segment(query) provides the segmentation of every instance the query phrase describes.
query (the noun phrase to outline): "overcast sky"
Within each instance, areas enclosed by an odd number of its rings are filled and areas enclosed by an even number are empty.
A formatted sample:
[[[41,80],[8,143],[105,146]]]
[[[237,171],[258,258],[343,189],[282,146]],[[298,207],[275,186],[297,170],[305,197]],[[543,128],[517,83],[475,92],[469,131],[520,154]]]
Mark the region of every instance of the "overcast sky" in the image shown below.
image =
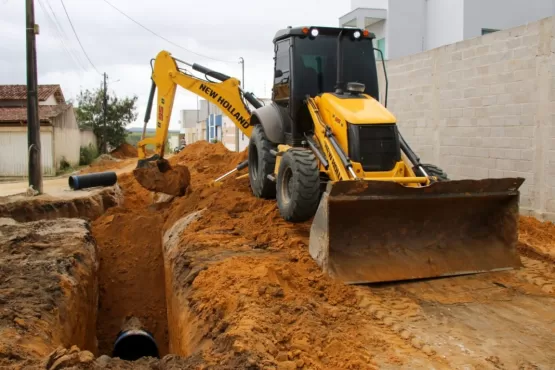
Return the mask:
[[[278,1],[218,0],[205,1],[175,0],[107,0],[112,4],[137,21],[162,36],[191,51],[227,62],[221,62],[199,56],[175,46],[151,34],[115,10],[102,0],[63,0],[72,22],[84,48],[98,72],[88,62],[73,33],[60,0],[35,0],[36,23],[41,27],[37,38],[38,70],[38,84],[61,84],[66,99],[75,99],[81,89],[92,89],[100,86],[103,72],[109,75],[109,89],[121,97],[135,94],[139,97],[138,106],[139,118],[132,126],[141,126],[150,84],[150,60],[161,50],[167,50],[180,59],[205,65],[241,79],[240,57],[245,58],[245,87],[260,97],[270,97],[273,62],[273,49],[272,40],[277,30],[289,26],[315,25],[326,26],[337,26],[339,17],[350,10],[350,0],[282,0]],[[0,84],[26,84],[25,4],[24,0],[0,0]],[[171,129],[178,129],[178,110],[183,109],[196,109],[197,96],[179,87],[171,122]],[[155,127],[152,118],[148,127]]]

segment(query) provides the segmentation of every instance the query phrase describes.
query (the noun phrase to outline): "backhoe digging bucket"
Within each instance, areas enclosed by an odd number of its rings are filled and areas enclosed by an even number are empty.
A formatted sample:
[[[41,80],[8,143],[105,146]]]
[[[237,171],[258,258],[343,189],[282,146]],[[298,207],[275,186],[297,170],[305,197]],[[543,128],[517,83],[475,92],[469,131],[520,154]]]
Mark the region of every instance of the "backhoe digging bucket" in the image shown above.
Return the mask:
[[[413,188],[390,182],[372,181],[343,181],[329,184],[323,195],[310,232],[310,254],[329,275],[350,284],[394,281],[455,275],[502,270],[521,267],[521,262],[516,250],[519,209],[519,188],[525,179],[519,178],[449,181],[435,183],[427,187]]]
[[[190,183],[190,173],[186,166],[179,165],[173,166],[165,159],[156,155],[150,158],[139,160],[138,164],[133,173],[135,180],[143,187],[154,192],[165,193],[174,196],[181,196],[185,194],[186,190]]]

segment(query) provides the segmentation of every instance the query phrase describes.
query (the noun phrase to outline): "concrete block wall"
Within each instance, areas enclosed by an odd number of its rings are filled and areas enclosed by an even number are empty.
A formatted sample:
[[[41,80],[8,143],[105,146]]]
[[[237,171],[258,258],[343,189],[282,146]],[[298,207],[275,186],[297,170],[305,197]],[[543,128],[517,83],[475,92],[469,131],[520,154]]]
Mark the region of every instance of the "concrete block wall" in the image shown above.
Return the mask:
[[[389,108],[396,116],[401,132],[424,162],[437,164],[447,171],[452,179],[520,176],[526,179],[521,191],[521,208],[541,218],[555,220],[555,16],[534,23],[449,45],[418,54],[386,62],[389,81]],[[381,65],[378,63],[382,93],[385,85]]]

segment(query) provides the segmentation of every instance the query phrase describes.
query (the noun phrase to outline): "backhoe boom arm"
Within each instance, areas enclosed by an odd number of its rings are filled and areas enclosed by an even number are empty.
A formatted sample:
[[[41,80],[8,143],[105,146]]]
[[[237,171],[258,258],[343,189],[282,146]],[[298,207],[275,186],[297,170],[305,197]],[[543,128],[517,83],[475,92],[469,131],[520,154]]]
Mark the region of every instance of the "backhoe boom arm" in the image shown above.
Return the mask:
[[[211,70],[197,64],[189,64],[172,57],[168,51],[161,51],[156,57],[153,68],[152,77],[153,84],[145,118],[145,128],[150,116],[154,94],[154,88],[158,88],[157,99],[156,122],[156,135],[145,139],[143,130],[143,138],[138,144],[139,160],[147,158],[146,145],[151,144],[156,145],[155,154],[163,158],[176,90],[178,85],[218,106],[221,110],[246,136],[250,137],[252,129],[250,122],[251,113],[243,98],[257,108],[262,105],[252,94],[245,92],[241,89],[239,80]],[[204,74],[222,82],[216,82],[203,80],[188,73],[179,68],[177,62],[181,62]]]

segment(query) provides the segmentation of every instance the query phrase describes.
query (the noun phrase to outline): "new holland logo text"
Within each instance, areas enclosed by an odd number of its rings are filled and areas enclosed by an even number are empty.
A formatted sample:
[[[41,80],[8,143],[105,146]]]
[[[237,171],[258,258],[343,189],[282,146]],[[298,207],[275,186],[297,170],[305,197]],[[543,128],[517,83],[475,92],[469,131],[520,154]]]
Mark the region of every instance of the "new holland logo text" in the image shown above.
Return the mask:
[[[236,112],[236,109],[224,98],[214,91],[209,87],[202,83],[199,88],[202,91],[209,97],[216,100],[221,107],[228,111],[230,115],[236,119],[244,128],[248,128],[249,124],[248,120],[242,116],[240,112]]]

